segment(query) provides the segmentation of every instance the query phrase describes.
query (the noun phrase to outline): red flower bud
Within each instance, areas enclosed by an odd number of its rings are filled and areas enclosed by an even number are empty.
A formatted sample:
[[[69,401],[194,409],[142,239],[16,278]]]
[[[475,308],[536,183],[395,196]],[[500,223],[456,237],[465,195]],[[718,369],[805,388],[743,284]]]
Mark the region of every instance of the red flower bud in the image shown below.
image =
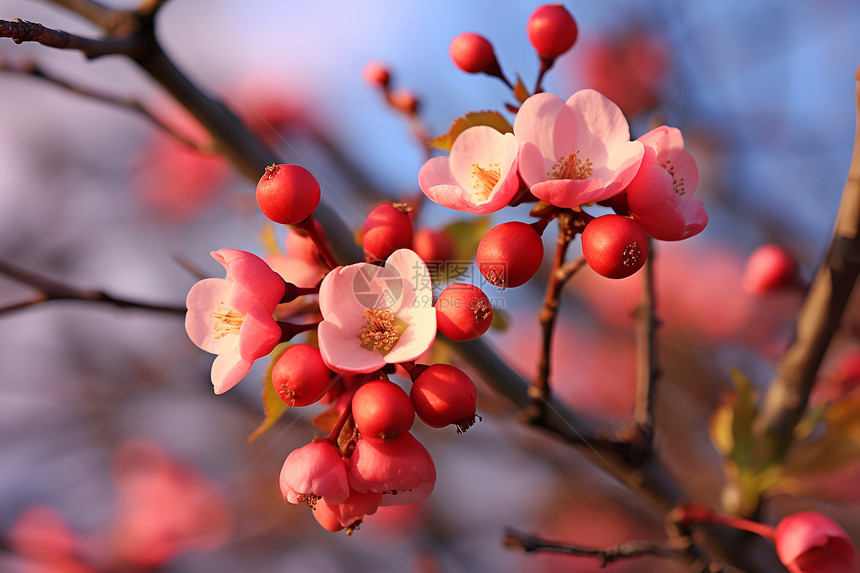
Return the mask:
[[[779,560],[793,573],[850,573],[854,571],[855,549],[848,535],[838,524],[818,512],[806,511],[785,516],[777,525],[774,534],[774,541]]]

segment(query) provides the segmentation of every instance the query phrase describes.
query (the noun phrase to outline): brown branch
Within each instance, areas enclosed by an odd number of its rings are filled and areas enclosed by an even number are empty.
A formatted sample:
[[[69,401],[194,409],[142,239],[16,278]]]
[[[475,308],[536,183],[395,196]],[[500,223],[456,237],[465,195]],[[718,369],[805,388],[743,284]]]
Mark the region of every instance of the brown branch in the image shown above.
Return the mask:
[[[0,60],[0,71],[5,71],[44,80],[70,92],[112,106],[129,110],[145,118],[186,146],[202,152],[211,151],[196,144],[182,136],[160,120],[139,101],[131,98],[123,98],[74,85],[46,71],[34,62],[27,63],[15,68],[9,63]]]
[[[112,37],[101,39],[93,39],[71,34],[62,30],[54,30],[37,23],[16,19],[11,21],[0,20],[0,37],[11,38],[15,43],[34,42],[53,48],[79,51],[89,58],[93,58],[108,55],[131,55],[138,51],[140,47],[134,36]]]
[[[130,308],[181,315],[186,313],[186,307],[156,304],[132,300],[113,296],[103,291],[78,289],[65,284],[0,261],[0,273],[6,276],[31,287],[38,291],[38,295],[29,300],[11,304],[0,308],[0,314],[11,312],[53,300],[73,300],[106,303],[122,308]]]
[[[511,549],[518,549],[528,552],[541,552],[558,553],[567,555],[598,558],[601,568],[617,560],[631,559],[647,556],[653,556],[683,558],[689,558],[688,550],[689,546],[677,548],[646,541],[637,541],[627,542],[599,549],[589,548],[544,539],[512,530],[507,530],[503,542],[504,546]]]
[[[755,435],[762,439],[764,448],[762,460],[765,464],[782,460],[792,441],[794,428],[803,416],[822,359],[838,326],[860,271],[860,66],[855,75],[855,95],[857,114],[853,154],[836,219],[833,238],[825,258],[821,264],[797,315],[794,338],[778,363],[776,374],[769,387],[760,412],[754,424]]]
[[[636,398],[634,414],[634,420],[641,446],[650,450],[654,432],[654,423],[653,419],[655,387],[660,374],[657,354],[656,329],[660,325],[655,313],[654,275],[653,267],[655,256],[653,241],[649,240],[650,245],[649,256],[642,270],[643,276],[642,300],[636,311],[637,370],[636,379]]]
[[[538,417],[545,400],[550,394],[549,380],[551,368],[551,351],[554,328],[560,304],[560,297],[564,284],[562,279],[564,275],[559,272],[564,263],[567,250],[574,235],[573,218],[570,212],[562,212],[557,215],[558,227],[558,235],[555,247],[555,252],[542,306],[537,318],[541,328],[542,342],[538,362],[537,375],[530,389],[532,403],[526,411],[526,415],[530,418]]]

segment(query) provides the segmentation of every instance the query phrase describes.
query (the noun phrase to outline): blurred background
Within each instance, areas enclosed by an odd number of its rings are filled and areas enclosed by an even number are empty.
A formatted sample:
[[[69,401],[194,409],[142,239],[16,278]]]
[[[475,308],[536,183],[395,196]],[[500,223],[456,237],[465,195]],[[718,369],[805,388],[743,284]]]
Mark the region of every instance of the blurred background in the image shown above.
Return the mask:
[[[308,510],[282,501],[276,479],[286,454],[314,437],[314,407],[293,410],[253,443],[246,439],[263,419],[260,392],[264,363],[225,396],[214,396],[209,379],[212,358],[187,340],[181,315],[116,308],[106,304],[58,301],[0,314],[0,569],[35,572],[44,555],[74,549],[91,557],[89,564],[122,563],[125,570],[194,571],[597,571],[596,560],[524,555],[501,547],[505,526],[589,546],[661,537],[663,517],[601,473],[575,451],[517,423],[514,409],[479,381],[478,410],[484,420],[463,435],[416,426],[415,433],[433,455],[438,473],[437,487],[427,503],[379,510],[353,537],[322,531]],[[704,233],[686,241],[655,246],[662,371],[657,413],[659,453],[697,500],[715,506],[733,504],[706,423],[730,386],[729,368],[738,368],[761,390],[791,333],[791,320],[801,297],[796,288],[755,296],[741,288],[745,257],[763,243],[778,243],[799,260],[801,278],[808,280],[826,248],[851,155],[854,132],[854,73],[860,63],[860,5],[855,0],[564,2],[579,24],[579,40],[546,77],[544,88],[564,98],[585,86],[598,89],[623,107],[635,138],[659,123],[679,127],[701,170],[698,191],[711,220]],[[447,45],[460,31],[478,32],[492,41],[504,72],[533,87],[539,63],[525,35],[526,20],[541,1],[338,2],[170,0],[158,16],[158,38],[191,80],[228,103],[287,159],[310,169],[321,182],[324,199],[356,230],[373,204],[413,196],[426,151],[403,118],[361,77],[364,64],[375,59],[390,67],[395,89],[406,88],[419,97],[419,114],[431,135],[443,133],[455,118],[472,110],[501,109],[514,98],[501,82],[455,69]],[[198,269],[207,276],[224,276],[209,252],[226,246],[260,253],[264,220],[253,199],[254,187],[223,160],[191,151],[128,109],[112,107],[15,71],[30,63],[72,84],[141,102],[185,136],[200,141],[200,128],[144,74],[118,56],[87,61],[82,55],[2,39],[0,54],[0,260],[78,288],[104,290],[119,297],[181,307]],[[633,410],[634,366],[631,311],[638,301],[638,278],[610,282],[584,270],[569,282],[555,341],[555,390],[570,406],[610,430],[624,426]],[[812,507],[829,514],[860,540],[860,467],[846,462],[835,474],[800,476],[791,491],[772,498],[763,515],[772,520],[793,509]],[[489,333],[490,342],[529,378],[536,368],[539,333],[535,317],[543,292],[538,283],[490,295],[515,327]],[[99,34],[91,25],[45,1],[2,0],[0,19],[22,18],[85,35]],[[840,399],[852,390],[859,374],[842,372],[844,357],[857,352],[860,315],[850,313],[821,374]],[[437,228],[465,217],[428,202],[421,210],[418,228]],[[0,307],[30,299],[32,288],[0,275]],[[614,571],[683,571],[675,562],[654,558],[611,565]],[[492,220],[527,219],[527,205],[496,214]]]

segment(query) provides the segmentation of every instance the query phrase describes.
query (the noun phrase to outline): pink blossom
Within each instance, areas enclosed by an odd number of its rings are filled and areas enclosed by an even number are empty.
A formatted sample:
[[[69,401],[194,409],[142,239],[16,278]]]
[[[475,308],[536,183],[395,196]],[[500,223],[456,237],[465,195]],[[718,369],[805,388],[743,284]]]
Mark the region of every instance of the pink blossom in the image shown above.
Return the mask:
[[[855,557],[855,549],[847,533],[836,523],[822,514],[812,511],[805,511],[786,516],[776,526],[774,536],[775,547],[780,560],[792,573],[850,573],[854,571]]]
[[[565,102],[553,94],[541,93],[533,95],[524,102],[515,119],[514,132],[520,145],[519,170],[523,179],[536,197],[555,206],[568,208],[607,199],[621,192],[633,178],[639,167],[644,152],[642,142],[631,142],[628,124],[618,107],[598,92],[588,89],[575,93]]]
[[[114,457],[113,470],[117,499],[116,517],[109,529],[116,553],[122,561],[140,566],[155,566],[170,560],[177,554],[188,549],[211,550],[221,545],[227,538],[232,528],[232,514],[221,491],[201,473],[172,459],[157,445],[141,440],[134,440],[123,445]]]
[[[231,249],[221,249],[210,254],[226,268],[226,279],[210,278],[201,280],[192,287],[187,296],[186,303],[188,309],[185,324],[189,338],[201,349],[217,355],[212,367],[212,380],[215,393],[220,394],[230,389],[249,371],[254,360],[269,354],[280,341],[282,330],[273,317],[273,311],[285,293],[285,281],[260,258],[248,252]]]
[[[281,471],[279,481],[282,494],[285,500],[293,504],[305,502],[315,508],[318,499],[330,504],[343,503],[349,495],[346,465],[338,452],[331,442],[319,440],[292,451],[286,459]]]
[[[479,214],[491,213],[507,206],[519,188],[519,179],[517,173],[517,140],[511,132],[504,134],[489,126],[474,126],[463,131],[453,143],[449,156],[434,157],[427,161],[419,171],[419,184],[422,191],[433,201],[448,208]]]
[[[389,363],[394,364],[414,360],[430,347],[436,336],[436,316],[432,301],[432,283],[425,263],[412,250],[400,249],[390,255],[382,267],[367,263],[359,263],[334,269],[325,278],[320,288],[319,305],[324,319],[318,327],[319,346],[323,360],[330,369],[344,373],[370,373]]]
[[[693,197],[698,183],[698,170],[692,155],[683,149],[683,137],[677,128],[660,126],[637,139],[645,146],[645,154],[638,172],[627,188],[628,205],[631,214],[647,233],[656,239],[669,241],[684,239],[700,233],[707,225],[708,219],[701,200]]]

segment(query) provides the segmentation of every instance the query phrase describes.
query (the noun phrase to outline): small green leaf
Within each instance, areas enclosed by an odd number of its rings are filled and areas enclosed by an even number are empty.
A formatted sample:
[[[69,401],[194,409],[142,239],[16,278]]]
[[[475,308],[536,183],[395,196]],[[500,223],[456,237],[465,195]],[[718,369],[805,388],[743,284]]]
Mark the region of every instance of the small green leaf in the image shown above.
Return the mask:
[[[507,312],[500,308],[493,308],[493,316],[490,328],[499,331],[506,331],[510,324],[510,318]]]
[[[530,96],[530,95],[520,76],[518,74],[516,83],[513,90],[514,95],[520,103],[524,103]]]
[[[732,432],[734,447],[730,456],[741,470],[754,469],[755,459],[755,441],[753,436],[752,425],[757,413],[755,390],[743,374],[738,369],[731,369],[731,377],[737,393],[732,422]]]
[[[276,361],[290,345],[289,341],[277,345],[270,355],[270,362],[263,377],[262,398],[265,417],[264,421],[248,436],[247,441],[252,442],[275,424],[283,415],[289,407],[278,395],[275,390],[272,380],[272,372]]]
[[[451,238],[455,247],[453,260],[445,261],[443,265],[430,269],[431,277],[434,282],[443,283],[452,280],[465,273],[471,268],[478,245],[483,237],[490,230],[490,219],[486,216],[479,216],[466,220],[455,221],[443,228],[443,232]]]
[[[438,136],[428,142],[429,146],[448,151],[450,151],[451,147],[456,139],[462,132],[471,127],[485,125],[493,128],[502,133],[511,133],[513,129],[509,122],[498,111],[482,111],[478,112],[471,112],[454,120],[446,133]]]

